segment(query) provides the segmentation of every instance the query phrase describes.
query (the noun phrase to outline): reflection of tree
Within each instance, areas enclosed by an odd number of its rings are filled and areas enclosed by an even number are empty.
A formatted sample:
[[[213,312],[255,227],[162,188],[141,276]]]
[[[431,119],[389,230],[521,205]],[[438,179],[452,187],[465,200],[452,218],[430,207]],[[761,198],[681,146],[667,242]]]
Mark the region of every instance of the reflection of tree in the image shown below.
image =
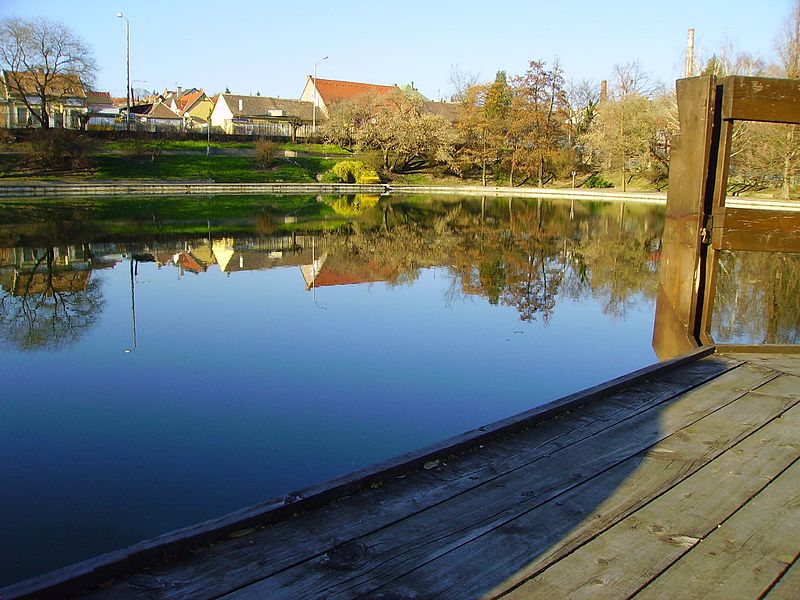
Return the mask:
[[[20,270],[17,274],[12,291],[0,291],[0,329],[3,341],[22,350],[54,349],[75,343],[95,322],[104,306],[100,281],[90,279],[90,271],[59,270],[55,260],[54,250],[50,248],[39,256],[31,269]]]
[[[713,319],[713,335],[718,342],[745,341],[753,343],[800,343],[800,311],[797,306],[800,295],[800,255],[762,252],[722,252],[719,256]]]
[[[633,236],[621,235],[608,237],[591,237],[581,240],[579,247],[580,259],[586,266],[589,276],[589,283],[595,297],[602,300],[605,312],[614,316],[623,317],[634,302],[637,294],[643,294],[648,298],[654,298],[657,285],[657,272],[658,264],[651,250],[657,239],[639,235]]]

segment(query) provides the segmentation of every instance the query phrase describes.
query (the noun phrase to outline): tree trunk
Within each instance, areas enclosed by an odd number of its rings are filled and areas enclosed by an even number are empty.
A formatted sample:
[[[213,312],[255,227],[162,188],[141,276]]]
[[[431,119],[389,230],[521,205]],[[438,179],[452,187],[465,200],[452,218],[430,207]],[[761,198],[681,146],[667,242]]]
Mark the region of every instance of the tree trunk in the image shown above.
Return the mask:
[[[538,185],[541,189],[543,187],[543,183],[544,161],[544,156],[540,157],[538,176]]]

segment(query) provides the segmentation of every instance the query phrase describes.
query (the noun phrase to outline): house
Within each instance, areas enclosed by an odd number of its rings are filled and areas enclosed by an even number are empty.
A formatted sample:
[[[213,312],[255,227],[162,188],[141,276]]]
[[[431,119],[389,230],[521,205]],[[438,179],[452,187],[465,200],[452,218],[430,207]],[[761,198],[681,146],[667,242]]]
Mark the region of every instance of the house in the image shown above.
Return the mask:
[[[136,124],[137,129],[154,132],[158,131],[173,130],[181,130],[183,127],[183,118],[161,101],[157,101],[154,103],[142,104],[130,107],[130,112],[131,122]],[[123,120],[125,111],[123,109]]]
[[[85,128],[91,130],[113,130],[119,115],[119,110],[109,92],[99,91],[88,91],[86,97],[86,113],[81,117],[85,124]]]
[[[214,102],[206,95],[202,89],[194,89],[183,93],[172,100],[170,108],[183,117],[185,128],[190,130],[200,128],[205,129],[211,112],[214,107]]]
[[[366,95],[383,95],[401,89],[396,85],[381,85],[329,79],[314,78],[309,75],[302,93],[300,99],[307,102],[316,103],[317,109],[327,118],[329,108],[335,103],[351,99],[355,97]],[[318,121],[320,116],[318,111],[317,117]]]
[[[29,72],[2,71],[0,79],[0,123],[6,127],[41,127],[42,123],[38,114],[41,103],[39,84],[42,76],[39,72]],[[82,115],[86,112],[86,92],[82,83],[78,77],[73,75],[60,75],[52,78],[44,90],[48,100],[48,118],[50,127],[79,129]]]
[[[247,96],[224,93],[217,97],[211,117],[212,127],[217,128],[229,134],[252,135],[259,135],[290,138],[307,137],[311,134],[311,128],[313,113],[313,106],[310,102],[259,96]]]

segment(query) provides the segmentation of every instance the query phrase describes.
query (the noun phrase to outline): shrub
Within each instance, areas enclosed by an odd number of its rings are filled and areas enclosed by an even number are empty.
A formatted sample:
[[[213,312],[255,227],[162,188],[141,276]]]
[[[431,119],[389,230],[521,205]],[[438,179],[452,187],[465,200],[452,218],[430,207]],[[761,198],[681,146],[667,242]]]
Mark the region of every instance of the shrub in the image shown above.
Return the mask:
[[[584,184],[588,188],[609,188],[614,187],[612,183],[604,179],[598,175],[594,174],[587,179]]]
[[[263,168],[267,168],[275,164],[276,160],[275,154],[278,149],[278,144],[270,140],[263,139],[261,140],[257,140],[254,145],[256,162]]]
[[[93,141],[86,136],[73,131],[62,129],[39,129],[31,136],[28,148],[28,157],[33,164],[46,169],[75,170],[88,167],[94,146]]]
[[[364,184],[373,184],[380,183],[380,178],[376,172],[365,165],[362,161],[348,160],[337,163],[332,169],[332,173],[342,182]]]

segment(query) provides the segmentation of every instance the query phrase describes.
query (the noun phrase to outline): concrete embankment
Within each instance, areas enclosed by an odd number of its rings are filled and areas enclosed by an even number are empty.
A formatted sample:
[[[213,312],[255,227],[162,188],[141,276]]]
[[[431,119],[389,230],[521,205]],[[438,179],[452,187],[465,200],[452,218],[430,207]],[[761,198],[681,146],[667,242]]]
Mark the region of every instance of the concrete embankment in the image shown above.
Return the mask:
[[[142,195],[234,195],[262,194],[273,195],[316,195],[381,194],[447,195],[456,196],[572,199],[580,201],[598,201],[666,204],[666,193],[632,192],[562,188],[455,186],[413,186],[382,184],[378,185],[310,183],[225,183],[192,180],[188,181],[107,181],[87,182],[53,181],[0,182],[0,197],[11,198],[20,197]],[[731,197],[726,200],[726,206],[735,207],[791,211],[800,211],[800,201]]]
[[[240,194],[413,194],[440,194],[466,196],[565,198],[615,201],[619,200],[645,202],[665,203],[666,194],[630,192],[626,193],[592,190],[463,186],[411,186],[343,184],[261,183],[220,183],[208,181],[118,181],[84,182],[31,181],[27,182],[0,182],[0,197],[86,196],[97,195],[164,195],[187,194],[209,195]]]

